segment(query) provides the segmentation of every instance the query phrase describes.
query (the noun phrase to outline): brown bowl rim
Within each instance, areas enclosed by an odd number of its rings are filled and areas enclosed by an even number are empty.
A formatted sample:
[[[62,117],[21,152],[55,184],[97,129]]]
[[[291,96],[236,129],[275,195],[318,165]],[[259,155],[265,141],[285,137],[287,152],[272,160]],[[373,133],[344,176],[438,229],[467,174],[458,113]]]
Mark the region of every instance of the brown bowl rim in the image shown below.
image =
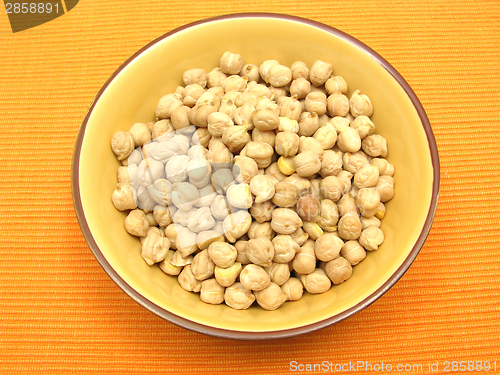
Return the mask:
[[[416,95],[407,82],[395,68],[379,54],[362,42],[340,30],[319,22],[300,17],[282,14],[251,12],[228,14],[200,20],[181,26],[159,37],[146,45],[131,56],[111,75],[98,92],[91,103],[79,130],[76,140],[72,163],[71,182],[73,201],[77,218],[82,232],[94,256],[107,274],[132,300],[158,316],[181,327],[195,332],[226,339],[247,340],[262,340],[288,338],[318,330],[341,321],[364,309],[378,299],[394,285],[404,274],[417,256],[429,233],[436,213],[439,195],[440,179],[440,168],[438,151],[434,135],[429,120],[423,107]],[[132,287],[116,272],[103,255],[93,237],[85,217],[81,200],[79,185],[79,166],[81,149],[87,123],[97,102],[107,87],[121,71],[141,54],[157,43],[179,32],[201,24],[239,18],[265,18],[287,20],[302,23],[323,30],[344,40],[366,52],[384,68],[401,86],[407,94],[416,109],[424,128],[428,140],[433,168],[433,184],[430,208],[423,228],[414,246],[405,260],[384,284],[369,296],[352,307],[336,315],[318,322],[294,328],[284,330],[257,332],[239,331],[213,327],[195,322],[174,314],[145,298]]]

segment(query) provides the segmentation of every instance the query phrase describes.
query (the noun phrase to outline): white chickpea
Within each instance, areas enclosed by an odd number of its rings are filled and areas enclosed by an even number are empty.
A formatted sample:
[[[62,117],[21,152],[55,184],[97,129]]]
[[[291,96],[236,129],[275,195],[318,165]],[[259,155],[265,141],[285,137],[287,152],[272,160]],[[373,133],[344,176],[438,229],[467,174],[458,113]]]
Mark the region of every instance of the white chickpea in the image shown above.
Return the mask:
[[[242,209],[248,209],[252,206],[253,202],[251,190],[250,186],[244,183],[242,184],[234,184],[228,187],[226,194],[228,202],[231,206]]]
[[[275,283],[271,282],[267,287],[259,291],[254,292],[257,303],[264,309],[270,311],[278,309],[287,299],[286,294],[281,290],[280,286]]]
[[[177,236],[175,240],[175,245],[178,251],[180,251],[183,257],[185,258],[197,251],[198,249],[196,241],[197,237],[197,234],[193,232],[188,228],[182,226],[178,224],[174,224],[176,228]]]
[[[232,213],[224,219],[223,223],[223,227],[224,233],[226,237],[229,242],[233,243],[247,232],[252,222],[252,218],[248,211],[244,210],[240,210],[235,213]]]
[[[349,101],[350,108],[350,112],[354,118],[363,115],[370,117],[373,113],[373,105],[369,97],[364,94],[360,94],[360,90],[356,90],[352,95]]]
[[[342,257],[346,259],[352,266],[354,266],[361,262],[366,257],[366,253],[365,249],[361,246],[359,242],[355,240],[350,240],[345,243],[341,250]]]
[[[191,270],[191,265],[186,265],[183,269],[178,276],[178,282],[181,287],[185,290],[189,292],[193,292],[197,293],[200,292],[201,288],[201,281],[196,279],[193,274]]]
[[[200,294],[200,298],[203,302],[216,305],[217,304],[221,304],[224,300],[224,294],[225,288],[218,283],[214,278],[213,278],[202,281],[201,285]]]
[[[228,306],[238,310],[248,309],[255,300],[255,296],[246,288],[239,282],[238,282],[225,289],[224,300]]]
[[[333,68],[332,64],[318,60],[312,64],[309,74],[309,79],[314,86],[318,87],[322,85],[331,77],[333,72]]]
[[[317,268],[311,273],[307,275],[302,275],[301,280],[305,288],[309,293],[314,294],[319,294],[324,293],[330,289],[331,285],[331,281],[328,277],[326,273],[323,269]]]
[[[215,221],[212,215],[209,207],[201,207],[189,216],[188,227],[190,230],[196,233],[212,229],[215,225]]]
[[[196,204],[199,199],[199,190],[193,185],[187,182],[177,182],[173,184],[171,196],[172,202],[179,210],[188,211]]]
[[[334,285],[338,285],[342,283],[350,278],[352,274],[352,267],[350,263],[345,258],[341,257],[337,257],[326,264],[325,271],[328,276]]]

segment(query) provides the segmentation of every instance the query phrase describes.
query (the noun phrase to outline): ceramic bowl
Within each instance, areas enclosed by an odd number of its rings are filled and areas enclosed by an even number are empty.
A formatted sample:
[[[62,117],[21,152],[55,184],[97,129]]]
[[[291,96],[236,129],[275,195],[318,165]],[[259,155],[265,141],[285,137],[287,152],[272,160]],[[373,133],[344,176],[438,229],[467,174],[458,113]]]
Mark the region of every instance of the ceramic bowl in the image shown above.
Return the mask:
[[[135,301],[153,313],[177,325],[197,332],[225,338],[254,340],[290,337],[319,329],[340,321],[365,308],[380,297],[398,281],[414,260],[428,235],[437,206],[439,183],[439,162],[435,140],[426,114],[415,94],[399,73],[377,53],[356,39],[332,27],[309,20],[285,15],[252,13],[228,15],[195,22],[167,33],[142,48],[117,69],[97,94],[81,126],[75,146],[72,174],[72,186],[75,209],[84,237],[97,260],[115,283]],[[297,59],[310,65],[317,59],[333,63],[334,74],[344,77],[349,87],[348,97],[357,88],[371,98],[375,109],[372,118],[378,132],[388,140],[388,161],[395,166],[395,197],[386,205],[387,213],[382,225],[386,240],[378,251],[369,253],[365,260],[355,267],[352,277],[343,284],[332,287],[327,293],[316,295],[305,294],[300,301],[287,303],[275,311],[266,311],[255,305],[245,311],[234,310],[224,305],[208,305],[200,301],[198,294],[186,292],[179,286],[175,277],[167,276],[157,266],[149,267],[140,257],[140,242],[125,231],[123,222],[126,214],[115,209],[111,201],[111,193],[116,188],[118,162],[110,147],[110,140],[114,132],[128,129],[136,122],[154,121],[154,109],[160,97],[175,90],[182,81],[182,73],[189,68],[204,68],[207,72],[219,64],[219,59],[226,50],[241,54],[245,63],[259,64],[265,60],[274,59],[289,66]]]

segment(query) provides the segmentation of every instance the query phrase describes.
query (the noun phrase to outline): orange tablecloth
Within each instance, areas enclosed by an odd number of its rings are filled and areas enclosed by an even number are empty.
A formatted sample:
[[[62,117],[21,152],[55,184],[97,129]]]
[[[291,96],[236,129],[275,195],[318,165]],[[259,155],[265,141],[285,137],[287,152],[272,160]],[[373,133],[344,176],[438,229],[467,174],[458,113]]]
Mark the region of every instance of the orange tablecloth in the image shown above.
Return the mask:
[[[484,361],[495,362],[500,373],[500,3],[496,0],[322,1],[294,0],[254,1],[111,1],[83,0],[64,16],[35,28],[13,34],[2,6],[0,12],[0,374],[43,374],[88,373],[111,374],[181,373],[292,374],[293,365],[329,362],[342,365],[363,361],[369,365],[408,364],[406,374],[429,374],[429,364],[439,362],[439,373],[454,369],[452,361]],[[211,16],[244,11],[283,12],[320,21],[351,34],[379,52],[406,78],[421,100],[429,116],[438,144],[442,171],[440,202],[431,234],[412,267],[398,283],[378,301],[354,317],[319,332],[288,340],[247,343],[216,339],[189,332],[156,317],[132,301],[105,274],[85,244],[73,210],[70,186],[71,157],[77,130],[91,100],[105,80],[127,57],[156,37],[186,23]],[[359,374],[376,372],[376,368],[359,369]]]

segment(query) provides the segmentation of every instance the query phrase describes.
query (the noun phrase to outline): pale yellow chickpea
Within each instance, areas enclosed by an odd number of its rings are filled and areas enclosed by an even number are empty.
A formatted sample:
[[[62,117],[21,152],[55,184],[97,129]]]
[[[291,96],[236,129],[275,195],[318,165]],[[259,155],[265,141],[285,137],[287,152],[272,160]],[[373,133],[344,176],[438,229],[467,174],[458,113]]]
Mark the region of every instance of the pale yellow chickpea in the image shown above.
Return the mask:
[[[287,299],[286,294],[281,290],[280,286],[275,283],[271,282],[267,287],[259,291],[254,292],[257,303],[264,309],[270,311],[278,309]]]
[[[306,63],[305,63],[301,61],[297,61],[293,63],[292,63],[291,67],[292,73],[292,79],[295,80],[299,78],[303,78],[307,80],[309,79],[309,69]]]
[[[380,228],[381,224],[381,220],[375,216],[374,216],[370,218],[361,217],[360,220],[362,227],[362,231],[364,230],[370,226],[376,226],[374,227]]]
[[[255,296],[251,292],[240,283],[238,282],[225,289],[224,300],[227,305],[232,308],[239,310],[248,309],[255,300]]]
[[[308,137],[313,135],[318,129],[320,124],[319,121],[319,117],[317,113],[313,112],[304,112],[300,114],[298,122],[299,127],[298,134],[300,136],[306,136]]]
[[[358,151],[354,153],[349,152],[345,152],[343,156],[343,166],[344,170],[354,174],[361,168],[369,164],[368,157],[363,151]]]
[[[225,93],[235,92],[239,92],[239,93],[243,92],[246,87],[248,80],[246,77],[244,77],[237,75],[229,75],[224,81],[222,85],[223,89],[224,89]],[[232,103],[227,103],[228,105],[236,107],[234,100],[230,102]],[[222,107],[223,103],[224,102],[221,102],[221,107],[219,110],[220,112]]]
[[[185,106],[192,107],[194,106],[201,95],[206,91],[203,87],[198,84],[190,84],[183,88],[182,89],[183,102]]]
[[[287,157],[293,156],[297,154],[299,147],[299,136],[295,133],[288,131],[285,131],[277,133],[275,138],[276,142],[275,147],[277,154]]]
[[[225,218],[223,222],[223,226],[224,234],[226,238],[229,242],[233,243],[247,232],[252,222],[252,218],[249,212],[245,210],[241,210],[234,213],[232,213]]]
[[[255,142],[251,141],[247,143],[247,144],[240,154],[241,156],[242,152],[245,156],[252,158],[257,164],[258,168],[266,168],[271,164],[272,160],[272,155],[274,154],[274,150],[269,144],[262,142]]]
[[[296,255],[292,262],[293,270],[300,274],[305,275],[313,272],[316,267],[316,259],[314,247],[314,242],[312,242],[312,245],[308,245],[308,240],[304,245],[300,247],[300,251]]]
[[[358,241],[367,251],[374,251],[378,250],[379,246],[384,242],[384,234],[381,229],[376,226],[370,226],[362,231]]]
[[[325,233],[316,240],[315,250],[315,254],[318,259],[325,262],[329,262],[339,256],[342,247],[345,243],[338,237],[330,233]]]
[[[345,95],[340,92],[335,92],[327,97],[327,106],[328,114],[332,117],[338,116],[343,117],[347,115],[349,111],[349,99]]]
[[[309,79],[313,85],[313,86],[318,87],[322,85],[331,77],[333,72],[333,68],[332,64],[318,60],[312,64],[309,74]]]
[[[309,239],[314,240],[318,239],[322,234],[323,236],[323,229],[316,222],[304,221],[303,223],[303,227],[302,229],[309,235]]]
[[[207,279],[213,276],[215,268],[215,265],[209,255],[208,250],[203,250],[195,255],[192,260],[191,265],[191,271],[196,279],[202,281]]]
[[[336,92],[339,92],[343,94],[346,94],[348,89],[346,81],[341,77],[339,76],[334,76],[330,78],[325,82],[325,88],[326,90],[330,95]]]
[[[203,231],[198,233],[196,241],[198,248],[202,250],[207,249],[211,243],[216,242],[224,242],[225,240],[222,234],[221,234],[214,230],[206,230],[208,231]]]
[[[340,237],[344,240],[354,240],[358,239],[361,233],[361,223],[358,215],[350,214],[346,214],[339,219],[338,226],[338,232]]]
[[[274,253],[273,262],[277,263],[288,264],[295,256],[300,250],[300,247],[296,241],[289,235],[276,235],[272,240],[274,248]]]
[[[308,194],[311,187],[311,181],[308,179],[304,177],[300,177],[297,173],[295,173],[291,175],[286,177],[283,181],[291,184],[296,186],[299,190],[299,196],[300,196]]]
[[[112,200],[113,204],[117,210],[122,211],[133,209],[137,208],[137,198],[135,189],[129,184],[118,183],[116,188],[112,194]]]
[[[282,291],[284,292],[287,297],[287,301],[296,301],[301,299],[303,294],[303,286],[302,282],[298,279],[293,277],[290,277],[281,287]]]
[[[337,202],[341,197],[345,188],[345,183],[336,176],[326,176],[320,183],[320,196],[323,198],[329,199],[335,202]]]
[[[374,124],[369,117],[364,115],[361,115],[357,117],[351,122],[350,127],[351,127],[357,130],[359,134],[361,139],[363,139],[367,136],[373,134],[373,133],[375,129],[375,125]]]
[[[294,80],[293,80],[290,86],[290,92],[291,96],[296,95],[298,99],[304,99],[311,91],[311,83],[306,79],[302,77],[300,77]]]
[[[382,176],[382,175],[393,176],[395,171],[394,166],[387,161],[386,159],[380,158],[373,158],[370,160],[370,164],[376,166],[379,170],[379,175]]]
[[[305,288],[309,293],[314,294],[319,294],[324,293],[330,289],[331,285],[331,281],[328,277],[326,273],[323,269],[317,268],[311,273],[307,275],[302,275],[301,280]]]
[[[333,284],[337,285],[341,284],[350,278],[352,274],[352,267],[350,263],[345,258],[341,257],[337,257],[326,264],[325,271],[328,276]]]
[[[359,211],[356,204],[354,197],[349,193],[345,193],[337,203],[338,213],[339,211],[340,216],[344,216],[348,214],[359,215]]]
[[[286,66],[279,64],[273,64],[267,71],[265,78],[265,81],[269,83],[272,87],[281,87],[285,86],[291,82],[292,78],[292,73],[291,69]]]
[[[212,136],[217,137],[222,137],[224,130],[229,127],[234,126],[234,124],[230,117],[226,114],[219,112],[214,112],[207,116],[208,131]]]
[[[253,291],[257,291],[265,289],[269,285],[271,281],[270,275],[260,266],[253,264],[249,264],[242,268],[240,275],[240,281],[243,286],[248,289]]]
[[[362,142],[356,129],[350,127],[342,128],[339,134],[338,133],[337,144],[341,151],[346,152],[354,153],[360,150]]]
[[[373,113],[373,105],[370,99],[367,95],[360,93],[360,90],[356,90],[352,95],[349,101],[350,108],[350,112],[354,118],[363,115],[370,117]]]
[[[234,245],[238,253],[236,260],[236,262],[241,264],[244,265],[250,264],[251,262],[248,258],[246,254],[247,249],[248,245],[248,241],[244,240],[238,240]]]
[[[261,203],[254,202],[250,210],[251,215],[257,222],[262,223],[267,221],[271,221],[272,217],[272,211],[273,213],[275,207],[271,200],[268,200]]]
[[[183,267],[181,266],[175,266],[171,264],[171,260],[175,254],[176,253],[172,250],[168,250],[167,254],[164,260],[162,261],[158,264],[160,269],[167,274],[173,276],[177,276],[182,271]]]
[[[375,186],[378,191],[380,195],[380,201],[384,203],[388,201],[394,197],[394,178],[390,176],[386,175],[382,175]]]
[[[366,258],[366,253],[365,249],[361,246],[359,242],[355,240],[350,240],[345,243],[341,250],[342,257],[346,259],[352,266],[356,265]]]
[[[209,105],[200,105],[196,104],[189,112],[188,115],[188,119],[191,124],[203,128],[208,128],[208,119],[207,121],[209,115],[217,110],[215,106]]]
[[[161,97],[155,109],[155,116],[157,120],[168,119],[170,118],[171,111],[183,105],[183,102],[174,95],[170,94]]]
[[[266,79],[267,75],[268,72],[271,67],[275,65],[280,65],[278,61],[276,60],[274,60],[270,59],[272,60],[267,60],[262,63],[259,67],[259,73],[261,78],[267,83]]]
[[[218,283],[214,278],[213,278],[202,281],[201,285],[200,294],[200,299],[204,302],[210,304],[221,304],[224,300],[224,294],[225,288]]]
[[[337,225],[339,218],[339,214],[337,206],[332,200],[326,199],[321,199],[320,213],[316,220],[319,226],[325,231],[333,232],[337,230]]]
[[[210,71],[207,75],[207,87],[211,88],[216,87],[222,87],[224,81],[227,77],[228,76],[224,73],[223,73],[219,66]]]
[[[241,263],[235,262],[231,267],[224,268],[217,266],[215,268],[214,275],[216,280],[221,286],[226,287],[233,285],[240,274],[242,267]]]
[[[356,204],[362,216],[367,217],[371,217],[375,215],[378,207],[380,203],[380,194],[377,188],[360,188],[356,197]]]
[[[320,116],[326,113],[327,109],[327,98],[325,94],[321,92],[311,92],[306,96],[305,101],[305,110],[311,113],[315,113]]]
[[[293,240],[300,246],[302,246],[308,239],[308,234],[301,228],[299,228],[291,234],[290,235]]]
[[[255,177],[258,173],[258,167],[256,162],[251,158],[244,156],[239,155],[234,157],[233,175],[237,182],[249,184],[253,177]]]
[[[191,265],[186,265],[182,270],[178,276],[178,282],[181,287],[185,290],[189,292],[193,292],[197,293],[200,292],[201,288],[201,281],[196,279],[193,274],[191,270]]]
[[[288,264],[276,263],[272,263],[270,266],[265,268],[265,271],[269,274],[271,281],[275,283],[280,286],[284,284],[290,277],[290,269]]]
[[[243,149],[250,140],[250,136],[247,131],[247,128],[243,126],[232,126],[225,129],[222,136],[222,141],[228,148],[231,153],[236,153]]]
[[[202,69],[197,68],[195,69],[191,69],[184,72],[183,77],[183,82],[185,86],[193,84],[197,84],[201,86],[202,88],[207,86],[207,73]]]
[[[387,157],[387,144],[386,139],[382,136],[377,134],[373,134],[365,137],[362,141],[361,145],[364,152],[368,155],[372,157],[377,157],[381,156],[383,157]]]
[[[170,247],[170,242],[168,238],[163,237],[160,231],[156,227],[152,227],[147,231],[147,235],[142,242],[141,247],[141,255],[148,265],[151,266],[156,263],[160,262],[164,260],[167,254]]]
[[[329,150],[325,150],[322,157],[321,164],[321,168],[319,172],[323,178],[330,176],[336,176],[342,169],[342,152],[338,151]]]
[[[271,224],[270,222],[259,223],[256,221],[251,223],[251,225],[247,233],[248,237],[252,239],[260,237],[266,237],[272,240],[272,239],[275,235],[275,233],[272,229]]]
[[[253,64],[245,64],[242,68],[239,74],[242,76],[247,78],[249,82],[251,81],[258,82],[260,77],[259,70],[258,66],[257,66]]]
[[[261,203],[271,199],[275,193],[275,182],[269,176],[263,175],[258,175],[253,177],[251,181],[249,186],[250,190],[255,197],[255,203]]]
[[[298,187],[294,185],[284,181],[278,183],[274,185],[274,193],[272,197],[272,202],[280,207],[293,207],[296,203],[299,196],[299,191]]]
[[[220,67],[222,72],[229,75],[234,75],[239,74],[243,66],[243,60],[241,55],[232,53],[227,50],[223,55],[220,60]]]
[[[302,106],[300,102],[296,96],[287,97],[281,102],[280,106],[280,110],[279,117],[287,117],[293,120],[298,121],[301,113],[302,113]]]
[[[379,179],[379,169],[371,164],[367,164],[357,170],[354,174],[354,185],[359,188],[363,188],[372,187],[376,185]]]
[[[337,140],[337,135],[336,131],[333,126],[334,125],[329,124],[325,124],[324,126],[320,128],[313,134],[313,138],[317,140],[321,145],[324,150],[328,150],[332,148],[335,144]]]
[[[303,225],[302,221],[296,212],[288,208],[276,208],[272,214],[272,219],[271,224],[274,231],[280,234],[290,234]]]
[[[301,153],[294,157],[293,164],[295,169],[297,173],[300,177],[309,177],[313,175],[318,172],[321,168],[321,158],[316,152],[312,151],[308,151]]]
[[[130,154],[134,151],[135,145],[133,137],[130,133],[121,131],[116,131],[111,140],[111,147],[113,151],[116,155],[118,160],[121,161],[129,157]]]
[[[266,237],[258,237],[249,240],[247,248],[247,256],[249,260],[253,263],[264,267],[270,265],[274,256],[274,247],[271,241]]]
[[[278,127],[278,131],[281,132],[286,132],[298,133],[299,131],[299,125],[297,120],[293,120],[287,117],[280,117],[280,123]]]
[[[142,123],[135,123],[129,130],[129,132],[132,137],[134,141],[135,147],[141,146],[151,141],[151,132],[146,124]]]
[[[126,218],[124,223],[126,231],[130,234],[139,237],[146,237],[149,227],[149,223],[144,212],[139,209],[135,209],[130,211]]]
[[[233,265],[236,260],[237,252],[234,246],[228,243],[224,242],[215,242],[209,245],[207,252],[209,257],[215,265],[223,268],[227,268]]]
[[[226,196],[229,204],[234,207],[241,209],[248,209],[253,205],[253,200],[251,190],[248,184],[242,183],[244,184],[234,184],[228,187],[226,192]]]
[[[252,135],[251,137],[253,142],[261,142],[268,143],[273,149],[275,146],[277,133],[273,130],[271,130],[263,131],[255,127],[252,131]]]

